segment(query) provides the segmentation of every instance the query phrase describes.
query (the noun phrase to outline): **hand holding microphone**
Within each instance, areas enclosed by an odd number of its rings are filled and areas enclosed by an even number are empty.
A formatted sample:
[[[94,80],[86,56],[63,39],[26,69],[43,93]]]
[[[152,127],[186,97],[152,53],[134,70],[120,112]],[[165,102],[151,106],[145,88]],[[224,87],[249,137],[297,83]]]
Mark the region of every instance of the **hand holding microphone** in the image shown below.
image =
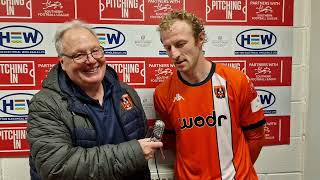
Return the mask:
[[[159,120],[158,119],[155,123],[153,130],[153,132],[151,136],[151,139],[150,140],[154,142],[158,142],[161,141],[162,136],[165,128],[165,125],[163,121]],[[164,153],[162,148],[160,148],[160,151],[163,159],[165,159]]]
[[[138,140],[142,149],[146,160],[148,160],[154,157],[155,150],[156,152],[160,147],[160,150],[163,146],[163,144],[161,141],[162,133],[163,135],[165,125],[163,121],[159,120],[157,120],[153,128],[153,131],[150,138],[147,138]],[[162,154],[163,156],[163,153]]]
[[[153,130],[151,137],[151,139],[150,140],[154,142],[159,141],[161,141],[162,136],[164,131],[165,125],[163,121],[159,120],[157,120],[154,125]]]

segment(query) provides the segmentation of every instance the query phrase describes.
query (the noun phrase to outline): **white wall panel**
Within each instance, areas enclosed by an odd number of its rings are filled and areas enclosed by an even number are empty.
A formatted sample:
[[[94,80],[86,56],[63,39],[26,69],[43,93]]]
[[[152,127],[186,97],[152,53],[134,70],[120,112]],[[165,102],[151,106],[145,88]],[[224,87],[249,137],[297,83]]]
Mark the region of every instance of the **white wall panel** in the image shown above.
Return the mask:
[[[299,137],[303,136],[303,132],[305,117],[306,119],[306,106],[305,102],[298,101],[300,102],[291,102],[291,111],[290,128],[290,137]]]
[[[299,138],[290,138],[290,145],[270,146],[264,147],[256,163],[255,162],[255,167],[258,173],[272,173],[295,172],[300,172],[302,171],[302,167],[304,143],[302,143],[302,138],[298,137]]]
[[[2,169],[3,173],[2,176],[2,180],[29,180],[30,178],[29,171],[29,167],[28,158],[5,158],[7,159],[2,159]]]
[[[294,0],[294,24],[293,22],[294,27],[301,27],[310,26],[310,0]]]
[[[308,112],[305,131],[306,131],[306,144],[305,149],[306,151],[304,164],[305,164],[304,174],[305,180],[315,180],[320,178],[320,170],[319,166],[320,158],[319,154],[320,150],[320,142],[319,144],[320,133],[319,129],[320,125],[319,117],[320,95],[319,96],[320,88],[320,73],[319,69],[320,65],[319,56],[320,56],[319,45],[320,38],[319,34],[320,30],[320,20],[319,22],[320,13],[319,9],[320,5],[320,0],[311,0],[312,15],[311,20],[312,21],[310,39],[310,48],[311,46],[310,55],[310,69],[309,73],[310,81],[309,92],[308,107]]]
[[[298,65],[305,64],[305,58],[308,57],[309,52],[308,35],[309,30],[305,28],[294,28],[293,31],[293,65]]]
[[[302,180],[303,178],[302,174],[300,173],[280,173],[278,174],[271,174],[267,175],[267,176],[266,180]]]
[[[291,99],[293,101],[300,101],[305,100],[306,95],[306,91],[308,91],[308,85],[306,77],[306,69],[304,66],[298,65],[300,66],[294,65],[293,64],[292,71],[292,83],[291,94],[292,92]]]

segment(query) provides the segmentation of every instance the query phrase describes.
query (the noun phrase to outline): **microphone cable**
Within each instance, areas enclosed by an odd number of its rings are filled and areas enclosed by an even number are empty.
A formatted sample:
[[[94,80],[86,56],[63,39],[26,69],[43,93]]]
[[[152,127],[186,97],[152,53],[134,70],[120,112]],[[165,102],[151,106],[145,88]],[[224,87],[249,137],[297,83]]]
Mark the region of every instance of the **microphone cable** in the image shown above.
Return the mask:
[[[155,163],[156,170],[157,174],[159,180],[161,180],[160,177],[157,164],[158,164],[157,161],[156,155],[158,155],[156,153],[159,151],[156,151],[155,154],[154,159]],[[162,148],[160,148],[160,154],[163,159],[165,159],[165,156]]]
[[[157,175],[159,180],[161,180],[160,177],[157,165],[157,159],[156,161],[157,157],[156,159],[156,153],[154,157],[155,164]]]

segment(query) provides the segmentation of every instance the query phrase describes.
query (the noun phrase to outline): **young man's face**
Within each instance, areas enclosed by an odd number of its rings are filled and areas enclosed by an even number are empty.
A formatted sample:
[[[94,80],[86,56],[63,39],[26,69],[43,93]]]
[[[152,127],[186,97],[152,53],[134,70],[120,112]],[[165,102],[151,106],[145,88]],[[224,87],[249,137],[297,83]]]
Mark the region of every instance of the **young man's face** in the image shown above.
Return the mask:
[[[166,49],[167,53],[172,60],[174,64],[179,72],[188,74],[192,72],[195,68],[199,59],[200,55],[202,52],[202,45],[204,41],[204,33],[200,33],[198,39],[196,40],[193,35],[193,31],[190,25],[184,21],[178,20],[174,22],[169,30],[160,32],[161,40],[165,49]]]
[[[105,58],[103,56],[98,59],[94,59],[90,53],[85,62],[77,63],[70,57],[62,56],[60,60],[63,70],[67,73],[69,77],[72,81],[83,89],[90,88],[90,86],[94,86],[101,83],[104,77],[105,72],[106,68]],[[81,54],[87,54],[94,51],[99,48],[101,48],[97,39],[97,38],[86,29],[82,28],[75,29],[71,29],[66,32],[63,37],[63,47],[64,51],[63,53],[69,56],[75,56]]]

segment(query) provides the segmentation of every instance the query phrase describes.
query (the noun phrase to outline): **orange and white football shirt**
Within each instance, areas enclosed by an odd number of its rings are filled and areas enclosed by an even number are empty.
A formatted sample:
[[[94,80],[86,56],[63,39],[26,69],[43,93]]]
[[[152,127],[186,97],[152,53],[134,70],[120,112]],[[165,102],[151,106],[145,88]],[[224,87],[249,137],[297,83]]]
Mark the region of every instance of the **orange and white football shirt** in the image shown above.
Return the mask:
[[[163,83],[156,87],[154,96],[155,108],[166,125],[166,129],[174,130],[176,134],[176,148],[175,177],[179,180],[227,180],[231,179],[242,180],[254,180],[258,179],[250,158],[249,148],[244,136],[243,130],[256,128],[265,124],[264,115],[259,99],[251,81],[240,71],[221,65],[212,63],[211,71],[208,76],[204,81],[197,84],[191,84],[183,80],[180,75],[176,72]]]

